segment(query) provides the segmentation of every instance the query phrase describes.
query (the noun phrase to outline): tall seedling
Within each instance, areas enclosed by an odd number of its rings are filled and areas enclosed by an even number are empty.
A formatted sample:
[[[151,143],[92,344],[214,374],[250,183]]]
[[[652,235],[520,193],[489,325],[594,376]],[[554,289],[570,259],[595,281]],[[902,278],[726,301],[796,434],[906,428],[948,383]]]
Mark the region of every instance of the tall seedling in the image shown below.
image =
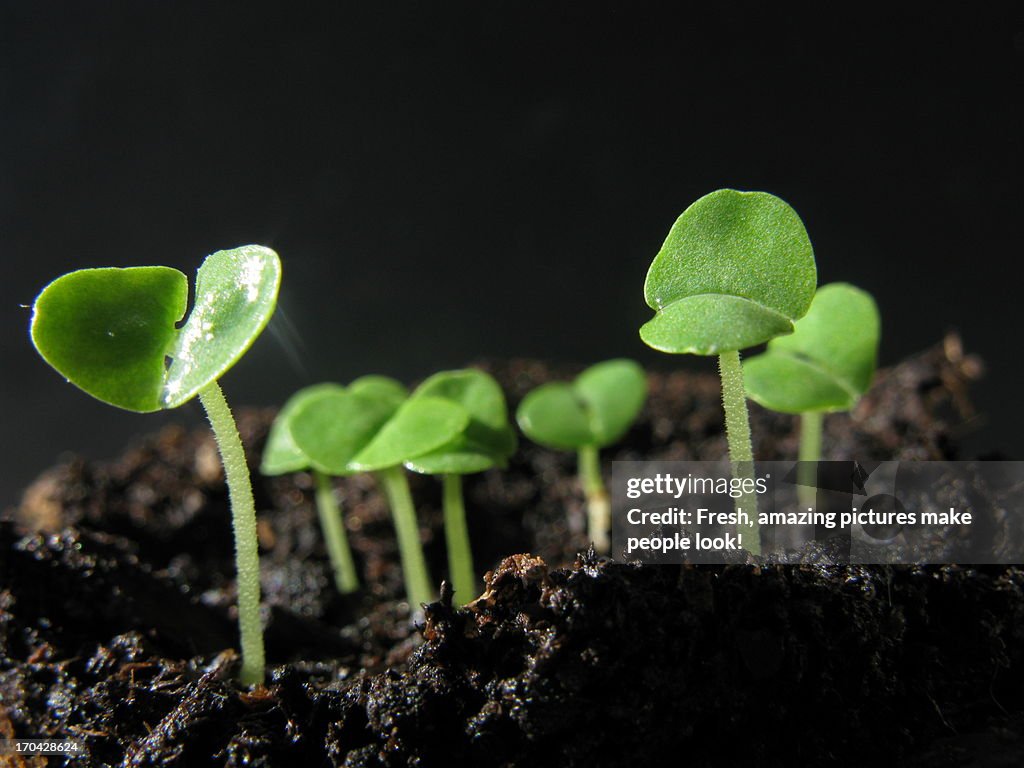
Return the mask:
[[[479,472],[495,467],[503,467],[516,448],[517,439],[508,421],[507,405],[501,388],[491,376],[480,370],[467,369],[437,373],[424,381],[412,395],[412,399],[438,398],[461,406],[470,417],[464,430],[447,443],[432,451],[406,461],[404,465],[415,472],[442,476],[444,521],[449,569],[456,604],[464,604],[477,594],[476,581],[466,519],[461,476]]]
[[[176,327],[187,311],[188,279],[181,271],[161,266],[85,269],[66,274],[46,286],[34,303],[30,338],[43,358],[70,382],[101,401],[134,412],[150,412],[178,407],[198,395],[211,423],[224,466],[232,512],[237,573],[238,605],[242,660],[241,680],[248,685],[264,681],[265,661],[259,609],[260,590],[255,508],[247,463],[235,423],[217,380],[242,356],[265,327],[275,308],[282,270],[277,254],[268,248],[252,245],[214,253],[197,270],[194,307],[181,327]]]
[[[642,340],[653,348],[674,354],[718,355],[729,452],[735,478],[753,479],[753,454],[739,351],[793,332],[795,322],[807,312],[814,294],[817,277],[812,245],[796,212],[782,200],[765,192],[742,192],[726,189],[710,193],[689,206],[676,221],[650,267],[645,281],[645,300],[657,314],[639,330]],[[748,513],[752,522],[744,539],[744,546],[755,555],[761,551],[756,529],[756,494],[739,497],[735,505]]]
[[[645,372],[636,362],[626,359],[615,359],[596,364],[585,370],[573,382],[548,382],[528,393],[517,410],[517,420],[522,430],[532,441],[553,449],[577,452],[580,483],[587,502],[588,520],[588,534],[597,552],[606,553],[610,548],[609,530],[611,521],[610,500],[602,478],[599,450],[618,442],[633,424],[646,401],[647,383]]]

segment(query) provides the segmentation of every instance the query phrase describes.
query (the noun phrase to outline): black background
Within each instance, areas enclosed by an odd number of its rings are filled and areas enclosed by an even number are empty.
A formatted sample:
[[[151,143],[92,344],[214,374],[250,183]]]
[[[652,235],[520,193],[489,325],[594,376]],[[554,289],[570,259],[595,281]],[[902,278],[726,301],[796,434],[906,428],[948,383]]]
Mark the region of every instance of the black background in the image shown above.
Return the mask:
[[[278,404],[300,385],[377,371],[408,379],[484,357],[531,355],[586,363],[624,354],[663,369],[684,365],[713,369],[712,360],[659,355],[643,347],[636,330],[650,315],[641,292],[646,269],[675,217],[694,199],[715,188],[763,189],[784,197],[801,214],[815,247],[821,283],[848,280],[876,294],[883,316],[882,364],[894,362],[957,329],[988,364],[988,376],[975,392],[982,414],[967,447],[1022,459],[1020,332],[1024,24],[1011,7],[846,12],[830,3],[819,17],[768,3],[720,3],[697,15],[686,4],[344,3],[299,4],[135,2],[0,3],[0,324],[4,426],[0,505],[16,501],[19,488],[66,450],[110,457],[129,438],[171,420],[200,423],[197,404],[169,414],[135,415],[112,409],[73,389],[39,359],[28,341],[29,304],[49,280],[76,267],[166,264],[192,274],[207,252],[254,241],[279,250],[285,270],[279,313],[253,350],[222,382],[233,404]]]

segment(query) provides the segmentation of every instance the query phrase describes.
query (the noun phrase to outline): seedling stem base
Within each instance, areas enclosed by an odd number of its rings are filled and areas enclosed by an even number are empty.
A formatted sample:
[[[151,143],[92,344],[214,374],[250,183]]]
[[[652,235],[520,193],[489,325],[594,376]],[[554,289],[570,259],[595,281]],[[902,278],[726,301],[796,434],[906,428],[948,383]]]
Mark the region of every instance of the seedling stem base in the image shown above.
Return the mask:
[[[476,583],[467,525],[466,520],[461,476],[456,474],[446,474],[443,478],[443,494],[444,522],[449,570],[455,594],[454,601],[457,605],[464,605],[475,597],[479,592]]]
[[[598,446],[591,445],[580,448],[578,455],[579,478],[587,501],[588,525],[588,534],[597,552],[604,554],[610,551],[609,529],[611,522],[610,500],[602,479]]]

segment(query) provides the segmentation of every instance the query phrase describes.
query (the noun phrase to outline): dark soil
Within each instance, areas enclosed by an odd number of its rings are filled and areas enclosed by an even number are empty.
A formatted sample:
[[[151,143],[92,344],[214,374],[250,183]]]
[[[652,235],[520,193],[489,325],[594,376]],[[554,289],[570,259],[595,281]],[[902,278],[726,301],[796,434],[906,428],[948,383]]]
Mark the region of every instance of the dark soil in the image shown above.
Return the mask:
[[[268,653],[272,668],[267,687],[248,692],[236,684],[233,564],[226,492],[210,434],[169,428],[109,464],[76,461],[44,473],[0,526],[0,736],[80,738],[89,750],[71,764],[100,766],[539,765],[850,765],[1016,766],[1024,762],[1024,572],[1008,567],[630,566],[603,561],[585,552],[584,517],[574,478],[574,459],[524,443],[509,469],[467,478],[467,502],[477,565],[489,571],[483,596],[459,610],[445,596],[414,626],[404,602],[391,523],[372,479],[358,476],[338,483],[365,590],[345,598],[334,592],[306,475],[256,480]],[[967,388],[980,368],[953,340],[884,373],[853,415],[827,419],[828,458],[955,458],[957,434],[972,423]],[[725,452],[718,385],[713,375],[651,375],[651,398],[637,426],[605,459],[716,459]],[[440,581],[445,569],[437,482],[412,478],[432,573]],[[753,408],[757,455],[779,460],[796,455],[795,421]],[[513,407],[523,393],[554,373],[542,364],[523,362],[489,367],[504,382]],[[255,467],[272,413],[241,411],[240,424]]]

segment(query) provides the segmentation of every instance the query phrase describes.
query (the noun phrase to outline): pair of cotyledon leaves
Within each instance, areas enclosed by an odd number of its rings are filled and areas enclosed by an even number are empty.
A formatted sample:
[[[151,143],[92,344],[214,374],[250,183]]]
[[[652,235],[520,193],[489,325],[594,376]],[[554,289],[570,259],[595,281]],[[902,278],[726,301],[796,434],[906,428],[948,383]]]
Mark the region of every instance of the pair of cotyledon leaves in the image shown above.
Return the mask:
[[[347,387],[335,384],[321,384],[301,390],[288,401],[275,422],[264,453],[262,471],[266,474],[280,474],[312,468],[333,476],[379,470],[403,464],[417,472],[429,474],[468,474],[503,465],[516,448],[516,437],[508,423],[504,394],[492,377],[477,369],[441,372],[427,379],[410,395],[401,384],[385,377],[369,376],[355,380]]]
[[[44,359],[75,385],[100,400],[131,411],[148,412],[180,406],[223,375],[253,343],[274,313],[282,270],[277,254],[269,248],[252,245],[210,254],[198,270],[193,309],[179,329],[188,301],[188,279],[178,270],[161,266],[85,269],[66,274],[48,285],[35,301],[31,329],[32,341]]]
[[[551,382],[537,387],[524,398],[517,411],[517,420],[524,433],[536,443],[559,450],[577,450],[588,446],[600,448],[618,441],[634,422],[646,399],[647,387],[646,375],[638,363],[625,359],[616,359],[600,363],[587,369],[571,382]]]
[[[816,293],[817,274],[811,242],[797,213],[784,201],[765,192],[741,192],[727,189],[714,192],[697,200],[678,218],[650,268],[645,282],[645,299],[658,314],[641,328],[641,338],[650,346],[666,352],[708,355],[736,351],[770,341],[767,352],[744,364],[747,394],[766,407],[789,413],[847,409],[869,386],[874,369],[879,332],[878,311],[869,295],[847,284],[828,285]]]
[[[799,216],[787,203],[768,193],[725,190],[710,193],[690,205],[674,224],[648,272],[645,285],[645,301],[658,314],[641,328],[641,338],[650,346],[665,352],[709,355],[744,349],[793,331],[793,323],[807,312],[815,292],[817,276],[812,246]]]

